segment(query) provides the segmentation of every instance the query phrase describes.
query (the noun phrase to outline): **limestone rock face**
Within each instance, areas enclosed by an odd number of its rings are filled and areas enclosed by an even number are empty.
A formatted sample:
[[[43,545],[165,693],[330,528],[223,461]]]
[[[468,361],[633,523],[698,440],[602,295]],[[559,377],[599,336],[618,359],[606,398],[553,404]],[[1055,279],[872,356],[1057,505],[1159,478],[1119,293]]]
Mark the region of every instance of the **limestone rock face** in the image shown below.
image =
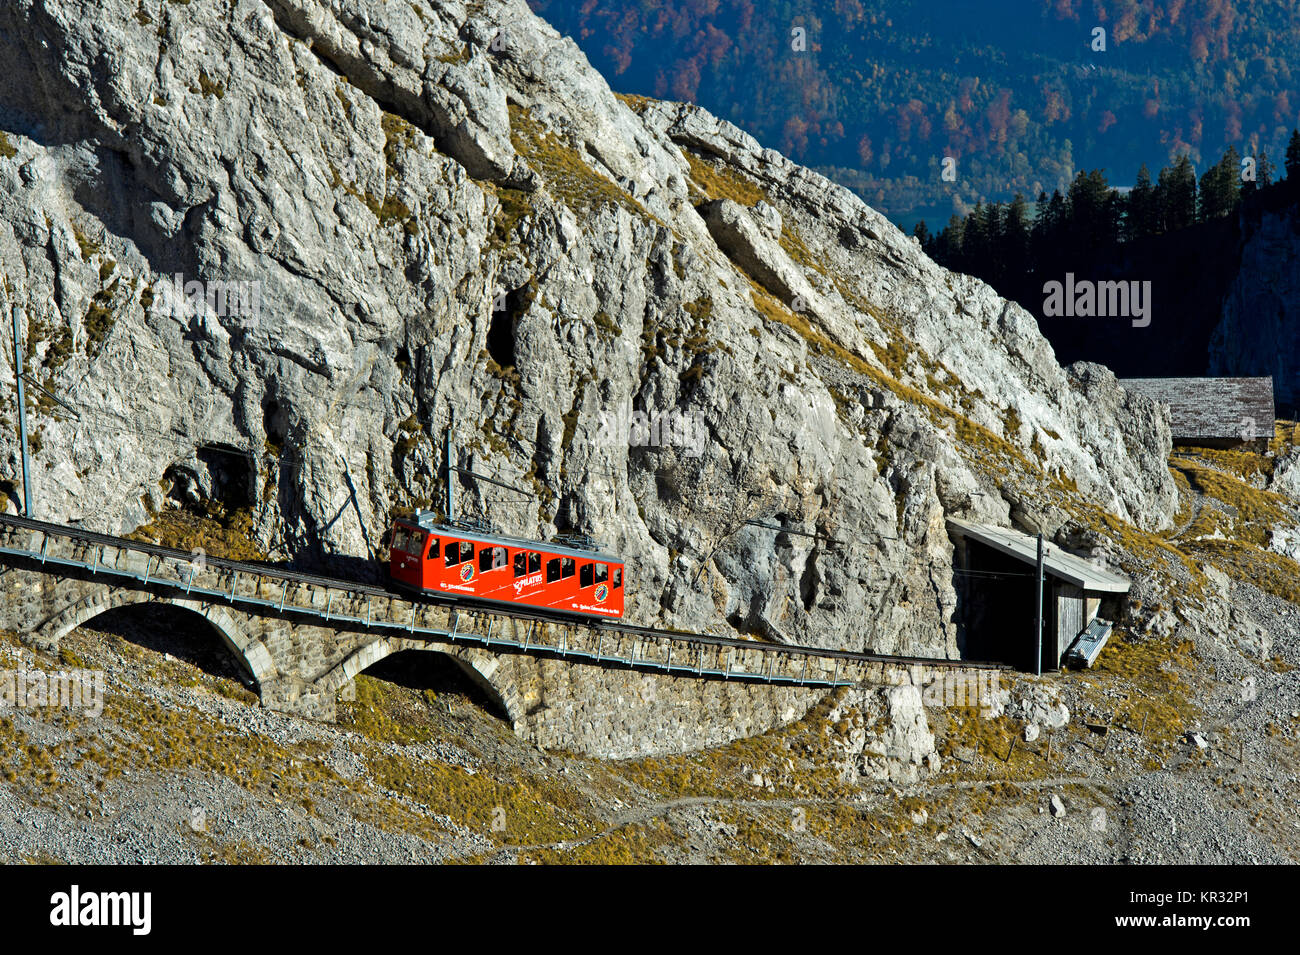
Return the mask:
[[[973,278],[948,272],[855,196],[694,106],[616,97],[575,46],[516,0],[190,0],[8,0],[0,15],[0,304],[24,309],[31,375],[62,404],[32,395],[38,516],[124,533],[170,503],[247,509],[263,550],[347,574],[372,575],[393,510],[442,502],[439,442],[448,423],[474,469],[529,491],[528,497],[459,479],[462,514],[488,516],[501,531],[528,536],[583,530],[630,561],[629,615],[634,621],[856,649],[954,656],[952,547],[943,521],[952,514],[995,523],[1053,521],[1050,501],[1067,496],[1154,530],[1169,525],[1177,495],[1165,466],[1169,429],[1152,402],[1124,392],[1100,366],[1060,367],[1030,315]],[[17,480],[11,397],[0,445],[6,480]],[[806,537],[745,523],[752,520],[808,532]]]
[[[1293,406],[1300,402],[1300,304],[1300,259],[1296,254],[1300,236],[1300,220],[1294,211],[1264,212],[1243,245],[1237,273],[1224,298],[1221,319],[1212,336],[1209,348],[1209,376],[1273,376],[1275,403]]]
[[[1300,449],[1293,449],[1275,460],[1273,473],[1268,488],[1276,493],[1283,494],[1300,504]]]
[[[1272,528],[1270,532],[1269,546],[1271,550],[1286,556],[1295,561],[1300,562],[1300,530],[1293,528]]]
[[[898,685],[856,688],[847,692],[829,712],[826,723],[841,780],[855,782],[865,779],[898,783],[915,783],[924,775],[937,770],[940,765],[934,737],[930,730],[920,688],[912,683],[902,683]]]
[[[739,267],[784,302],[793,302],[797,299],[808,305],[795,311],[808,310],[819,298],[801,272],[780,247],[771,231],[766,236],[757,219],[751,216],[739,203],[724,198],[704,204],[699,209],[712,237],[722,251]]]

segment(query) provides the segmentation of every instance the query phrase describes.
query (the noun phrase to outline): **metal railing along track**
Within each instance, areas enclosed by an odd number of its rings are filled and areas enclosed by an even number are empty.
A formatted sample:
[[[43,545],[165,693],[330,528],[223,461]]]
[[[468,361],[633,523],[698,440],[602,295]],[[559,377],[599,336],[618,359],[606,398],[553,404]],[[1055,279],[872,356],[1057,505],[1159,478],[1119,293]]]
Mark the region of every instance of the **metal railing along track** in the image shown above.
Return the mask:
[[[10,515],[0,515],[0,528],[10,529],[0,536],[0,558],[36,564],[44,573],[59,567],[74,574],[109,579],[135,589],[234,606],[259,615],[291,616],[331,627],[514,652],[551,656],[687,676],[814,687],[853,685],[861,681],[864,667],[880,665],[991,669],[1008,669],[1000,663],[864,653],[769,643],[647,627],[606,620],[588,620],[453,601],[420,601],[407,592],[260,564],[205,557],[201,564],[184,551]],[[15,530],[32,531],[31,547],[10,547]],[[375,597],[401,612],[376,616]],[[637,652],[649,644],[662,653],[658,656]],[[446,617],[444,624],[429,626],[430,615]],[[584,631],[593,646],[572,638]],[[324,608],[315,604],[320,591],[325,591]],[[747,658],[757,655],[759,666],[746,666]],[[309,603],[297,602],[299,591],[306,591]],[[547,630],[554,629],[555,642],[547,642]],[[528,624],[521,639],[516,635],[521,624]],[[111,548],[115,559],[104,559]]]

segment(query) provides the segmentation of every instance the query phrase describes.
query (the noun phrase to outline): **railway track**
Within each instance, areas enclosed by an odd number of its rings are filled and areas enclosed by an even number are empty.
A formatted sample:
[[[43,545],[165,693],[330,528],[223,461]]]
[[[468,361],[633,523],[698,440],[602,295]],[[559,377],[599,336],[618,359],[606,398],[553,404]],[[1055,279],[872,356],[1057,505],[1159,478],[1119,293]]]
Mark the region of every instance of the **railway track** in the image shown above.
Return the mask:
[[[273,565],[190,554],[180,550],[13,515],[0,515],[0,562],[22,562],[34,568],[57,568],[84,577],[102,576],[138,589],[239,606],[254,613],[307,617],[319,623],[411,637],[427,637],[492,649],[576,658],[680,674],[796,685],[834,686],[856,684],[855,671],[882,666],[1009,670],[1009,666],[997,662],[868,653],[764,642],[503,607],[453,598],[429,598],[398,588],[302,572]],[[488,627],[485,632],[461,629],[464,621]],[[752,666],[753,658],[766,659],[766,665]],[[644,650],[650,645],[659,652],[651,657]]]

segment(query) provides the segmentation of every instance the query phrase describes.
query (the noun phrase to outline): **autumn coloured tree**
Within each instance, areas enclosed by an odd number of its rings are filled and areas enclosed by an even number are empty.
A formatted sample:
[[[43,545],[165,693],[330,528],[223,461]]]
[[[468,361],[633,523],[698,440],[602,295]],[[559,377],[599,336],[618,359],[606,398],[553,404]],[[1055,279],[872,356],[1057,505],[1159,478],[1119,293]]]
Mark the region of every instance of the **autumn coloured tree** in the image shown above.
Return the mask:
[[[995,0],[969,4],[900,3],[895,0],[629,0],[620,2],[528,0],[533,8],[579,44],[616,90],[695,102],[848,187],[889,216],[946,215],[956,200],[961,208],[1070,188],[1081,166],[1129,169],[1157,156],[1150,173],[1184,155],[1208,180],[1170,174],[1152,203],[1160,222],[1128,230],[1141,235],[1219,215],[1230,200],[1227,179],[1211,164],[1231,146],[1252,156],[1287,151],[1287,133],[1300,119],[1300,18],[1281,0]],[[948,158],[959,162],[961,193],[938,172]],[[1091,51],[1087,40],[1097,24],[1107,29],[1105,51]],[[1290,159],[1300,163],[1300,142]]]

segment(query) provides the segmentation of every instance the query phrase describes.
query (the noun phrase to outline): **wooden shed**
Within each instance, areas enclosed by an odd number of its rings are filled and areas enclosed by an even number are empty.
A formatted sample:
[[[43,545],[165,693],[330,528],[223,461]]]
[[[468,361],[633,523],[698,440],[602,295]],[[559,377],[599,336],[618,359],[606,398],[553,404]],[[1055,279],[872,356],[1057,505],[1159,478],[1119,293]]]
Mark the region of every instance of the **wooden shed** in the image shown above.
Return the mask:
[[[1273,381],[1271,377],[1217,378],[1143,378],[1119,379],[1122,387],[1148,396],[1169,406],[1172,435],[1175,443],[1221,448],[1266,442],[1274,437],[1274,406]]]
[[[1034,630],[1037,613],[1037,538],[1013,530],[949,518],[947,523],[954,546],[955,588],[958,594],[958,641],[965,658],[1003,661],[1029,672],[1036,670],[1035,655],[1038,643]],[[1099,616],[1103,611],[1113,615],[1132,584],[1129,580],[1048,542],[1044,547],[1042,670],[1053,670],[1092,626],[1083,657],[1090,664],[1109,635],[1109,624]]]

